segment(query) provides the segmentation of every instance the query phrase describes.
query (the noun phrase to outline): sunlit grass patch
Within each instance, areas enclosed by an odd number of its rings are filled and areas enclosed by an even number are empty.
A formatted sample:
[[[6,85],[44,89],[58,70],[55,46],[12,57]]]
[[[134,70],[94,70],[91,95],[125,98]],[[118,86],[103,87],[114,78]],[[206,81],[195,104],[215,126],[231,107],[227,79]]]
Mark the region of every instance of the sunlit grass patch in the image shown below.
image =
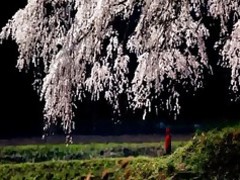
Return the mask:
[[[33,162],[38,162],[54,160],[79,160],[96,158],[117,157],[125,157],[132,156],[136,157],[138,156],[159,157],[164,154],[163,141],[158,143],[103,143],[81,144],[77,144],[69,145],[68,148],[65,144],[53,145],[49,144],[45,145],[32,145],[14,146],[10,146],[0,147],[0,163],[10,163]],[[185,142],[177,141],[172,142],[174,151],[178,146],[182,146]]]

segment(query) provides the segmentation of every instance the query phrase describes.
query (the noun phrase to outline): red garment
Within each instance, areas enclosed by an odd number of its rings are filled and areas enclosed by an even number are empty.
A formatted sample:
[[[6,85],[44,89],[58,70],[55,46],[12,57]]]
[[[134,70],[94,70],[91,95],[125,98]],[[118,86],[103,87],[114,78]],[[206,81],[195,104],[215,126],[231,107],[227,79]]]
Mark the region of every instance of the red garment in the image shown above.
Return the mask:
[[[165,143],[165,150],[166,154],[170,154],[171,152],[171,137],[170,128],[166,128]]]
[[[165,137],[165,150],[169,149],[169,148],[171,145],[171,135],[169,134],[168,133]]]

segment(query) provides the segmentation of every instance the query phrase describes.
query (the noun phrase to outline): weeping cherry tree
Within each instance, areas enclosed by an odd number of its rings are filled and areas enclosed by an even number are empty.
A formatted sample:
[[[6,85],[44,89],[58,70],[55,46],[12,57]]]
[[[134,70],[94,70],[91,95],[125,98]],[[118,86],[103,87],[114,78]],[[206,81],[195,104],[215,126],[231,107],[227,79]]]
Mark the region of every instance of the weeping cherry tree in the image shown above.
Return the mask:
[[[120,114],[119,99],[124,94],[130,110],[143,109],[143,119],[151,111],[163,108],[178,115],[180,111],[179,97],[181,93],[179,89],[195,91],[203,87],[204,75],[214,73],[210,64],[209,51],[215,51],[218,55],[218,65],[231,69],[231,77],[230,88],[237,95],[240,79],[239,73],[240,65],[240,22],[239,18],[240,0],[110,0],[28,0],[26,7],[17,11],[2,30],[0,34],[0,44],[6,39],[14,40],[18,46],[19,56],[17,62],[17,68],[21,71],[33,70],[34,80],[33,84],[45,104],[44,108],[45,132],[51,125],[60,121],[69,141],[71,141],[71,133],[74,128],[73,122],[75,102],[83,100],[87,93],[91,94],[92,101],[103,97],[111,104],[116,114]],[[208,41],[215,32],[212,27],[218,27],[217,38],[213,39],[214,45],[209,48]]]

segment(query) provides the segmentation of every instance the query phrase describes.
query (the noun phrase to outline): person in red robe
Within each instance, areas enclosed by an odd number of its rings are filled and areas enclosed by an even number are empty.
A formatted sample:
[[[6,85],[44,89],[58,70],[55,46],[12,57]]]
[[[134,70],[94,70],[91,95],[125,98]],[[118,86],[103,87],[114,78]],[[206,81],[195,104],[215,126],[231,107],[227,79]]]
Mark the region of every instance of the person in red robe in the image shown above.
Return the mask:
[[[167,154],[171,154],[171,135],[170,128],[166,128],[165,143],[165,153]]]

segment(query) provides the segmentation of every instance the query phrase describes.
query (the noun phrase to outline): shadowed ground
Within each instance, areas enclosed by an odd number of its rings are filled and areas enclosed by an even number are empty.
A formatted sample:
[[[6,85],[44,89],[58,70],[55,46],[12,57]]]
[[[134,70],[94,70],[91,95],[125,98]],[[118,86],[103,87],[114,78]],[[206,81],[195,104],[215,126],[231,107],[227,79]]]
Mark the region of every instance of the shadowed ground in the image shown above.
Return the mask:
[[[130,135],[110,136],[98,136],[90,135],[88,136],[80,135],[78,136],[73,136],[73,139],[75,144],[80,143],[96,143],[121,142],[134,142],[138,143],[145,142],[159,142],[164,141],[164,136],[162,135]],[[0,139],[0,144],[1,146],[8,145],[12,145],[41,144],[46,143],[57,144],[61,144],[65,142],[65,137],[63,136],[51,136],[45,141],[43,141],[40,137],[28,138],[24,138],[4,139]],[[192,136],[192,134],[178,134],[174,135],[173,133],[172,137],[172,141],[181,141],[190,140]]]

